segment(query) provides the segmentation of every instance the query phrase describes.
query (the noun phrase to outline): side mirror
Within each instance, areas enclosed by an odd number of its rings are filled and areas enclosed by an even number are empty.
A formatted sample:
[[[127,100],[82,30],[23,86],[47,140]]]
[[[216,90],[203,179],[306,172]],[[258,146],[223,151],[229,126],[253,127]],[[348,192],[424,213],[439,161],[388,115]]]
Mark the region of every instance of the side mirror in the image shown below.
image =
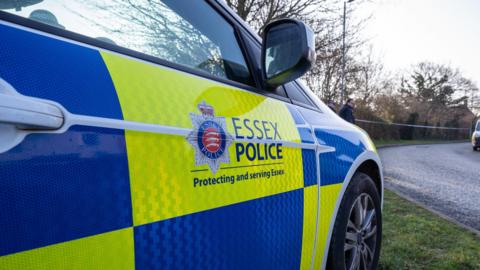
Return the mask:
[[[262,50],[262,73],[263,79],[266,85],[271,87],[275,87],[294,80],[306,73],[312,66],[316,58],[315,49],[315,39],[313,31],[307,25],[300,21],[292,19],[282,19],[268,24],[265,29]]]

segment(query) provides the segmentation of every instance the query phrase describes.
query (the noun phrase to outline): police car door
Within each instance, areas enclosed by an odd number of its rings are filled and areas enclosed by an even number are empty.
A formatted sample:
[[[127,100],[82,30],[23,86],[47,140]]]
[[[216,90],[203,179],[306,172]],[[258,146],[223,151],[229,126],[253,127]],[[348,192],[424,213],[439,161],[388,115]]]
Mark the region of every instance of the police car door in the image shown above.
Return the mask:
[[[165,0],[157,3],[103,2],[70,3],[62,5],[47,1],[26,7],[17,1],[1,6],[0,43],[0,108],[8,117],[1,118],[0,191],[1,219],[0,264],[8,269],[30,267],[107,269],[171,269],[211,268],[230,269],[285,269],[310,268],[314,248],[318,194],[313,187],[317,180],[315,157],[304,151],[313,147],[303,144],[296,113],[280,94],[262,92],[252,75],[255,64],[250,62],[236,26],[215,3],[199,1],[187,2]]]
[[[304,166],[304,173],[311,176],[305,178],[305,193],[309,194],[310,208],[305,203],[305,215],[313,216],[313,212],[318,213],[316,216],[316,238],[313,255],[313,269],[323,269],[326,263],[328,252],[328,243],[335,218],[334,213],[341,187],[338,182],[345,177],[340,175],[343,170],[338,169],[341,165],[336,156],[336,148],[340,139],[338,136],[331,135],[327,132],[334,124],[335,119],[327,115],[330,111],[323,112],[328,107],[320,108],[319,101],[315,102],[316,98],[301,82],[297,81],[283,85],[286,91],[293,104],[290,110],[296,112],[296,122],[303,145],[302,155]],[[310,149],[306,146],[311,145],[315,145],[315,149]],[[317,192],[319,197],[314,196]],[[314,207],[315,203],[319,206]],[[307,202],[307,195],[305,199]]]
[[[28,7],[42,1],[0,1],[0,75],[0,268],[5,269],[120,269],[134,266],[133,256],[132,219],[129,173],[124,130],[113,127],[124,119],[117,95],[108,70],[98,50],[85,44],[105,45],[102,41],[65,31],[75,23],[68,21],[71,12],[65,6],[47,1]],[[81,44],[72,40],[85,41]]]

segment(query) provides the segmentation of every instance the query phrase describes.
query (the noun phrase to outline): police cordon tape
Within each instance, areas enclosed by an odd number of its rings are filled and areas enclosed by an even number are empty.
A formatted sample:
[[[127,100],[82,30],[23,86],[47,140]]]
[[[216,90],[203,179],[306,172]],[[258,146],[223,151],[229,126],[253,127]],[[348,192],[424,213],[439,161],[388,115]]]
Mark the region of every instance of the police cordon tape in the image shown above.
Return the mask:
[[[417,125],[408,124],[394,123],[384,122],[367,120],[357,119],[356,122],[367,123],[377,124],[390,125],[402,126],[411,127],[425,128],[436,129],[456,130],[470,130],[470,128],[461,128],[447,127],[437,126]]]

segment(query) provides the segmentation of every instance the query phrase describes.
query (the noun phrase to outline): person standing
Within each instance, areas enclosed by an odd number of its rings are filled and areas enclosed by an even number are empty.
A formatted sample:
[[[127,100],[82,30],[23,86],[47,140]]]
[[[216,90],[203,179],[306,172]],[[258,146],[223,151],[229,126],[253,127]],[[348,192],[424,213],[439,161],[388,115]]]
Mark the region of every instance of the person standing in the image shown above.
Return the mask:
[[[327,106],[334,112],[336,113],[336,109],[335,104],[333,101],[334,100],[328,100]]]
[[[344,104],[340,110],[339,115],[340,117],[349,122],[353,124],[355,124],[355,119],[353,109],[354,111],[354,104],[353,99],[349,98],[345,104]]]

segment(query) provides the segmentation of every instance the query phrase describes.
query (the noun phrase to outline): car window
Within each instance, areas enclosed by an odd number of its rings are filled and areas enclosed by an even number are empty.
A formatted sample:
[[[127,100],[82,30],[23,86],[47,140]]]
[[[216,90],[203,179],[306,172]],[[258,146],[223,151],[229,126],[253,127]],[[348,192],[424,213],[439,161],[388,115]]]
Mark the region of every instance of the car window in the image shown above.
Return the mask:
[[[32,6],[12,8],[5,11],[62,29],[71,31],[163,59],[170,62],[205,72],[216,77],[233,80],[245,84],[252,84],[252,79],[242,52],[236,38],[234,28],[209,5],[203,1],[188,1],[166,0],[153,1],[145,0],[132,1],[116,0],[106,0],[62,1],[47,0],[43,1],[31,1]]]
[[[316,106],[319,110],[322,104],[323,106],[324,104],[320,99],[307,85],[303,80],[304,79],[300,78],[296,80],[295,81],[295,82],[299,87],[303,89],[303,91],[310,99]]]
[[[316,109],[316,107],[299,86],[298,86],[293,82],[291,82],[284,85],[284,87],[288,96],[292,101],[293,103],[298,105],[311,107]]]
[[[477,121],[476,130],[479,131],[480,131],[480,120],[478,123]]]

